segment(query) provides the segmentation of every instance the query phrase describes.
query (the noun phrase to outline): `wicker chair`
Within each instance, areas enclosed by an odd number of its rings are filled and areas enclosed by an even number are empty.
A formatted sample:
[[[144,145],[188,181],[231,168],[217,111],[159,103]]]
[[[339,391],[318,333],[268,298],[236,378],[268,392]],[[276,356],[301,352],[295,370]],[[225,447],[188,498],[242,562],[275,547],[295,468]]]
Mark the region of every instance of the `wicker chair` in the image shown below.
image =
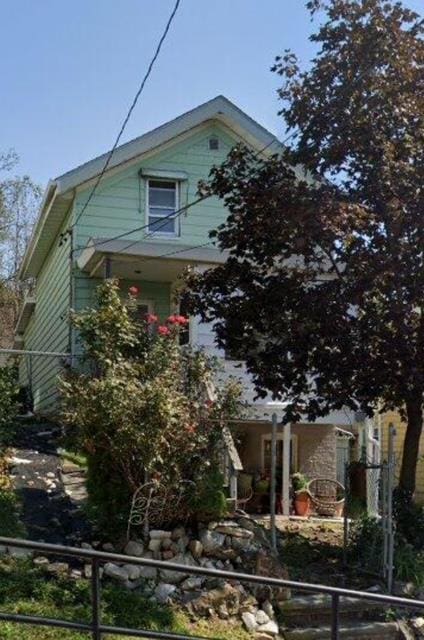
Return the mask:
[[[342,515],[345,502],[345,487],[339,482],[335,480],[327,478],[316,478],[309,481],[307,488],[309,492],[316,512],[320,515],[333,517]]]

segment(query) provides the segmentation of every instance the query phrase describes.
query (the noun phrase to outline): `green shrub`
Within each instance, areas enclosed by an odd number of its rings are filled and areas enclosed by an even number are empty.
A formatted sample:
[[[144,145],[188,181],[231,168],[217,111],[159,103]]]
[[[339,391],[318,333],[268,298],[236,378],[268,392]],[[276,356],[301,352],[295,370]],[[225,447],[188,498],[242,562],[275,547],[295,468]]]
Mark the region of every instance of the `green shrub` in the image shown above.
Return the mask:
[[[17,399],[18,395],[17,376],[17,370],[15,366],[7,365],[0,368],[0,450],[10,444],[12,425],[17,413]]]
[[[364,515],[353,523],[350,533],[349,547],[351,559],[359,563],[362,568],[370,572],[378,572],[381,570],[383,541],[383,533],[381,523],[375,518]]]
[[[397,534],[408,543],[412,545],[416,550],[424,551],[424,510],[423,506],[417,504],[410,500],[410,495],[403,493],[399,488],[394,491],[393,510],[396,526]]]
[[[73,315],[73,322],[79,332],[93,374],[73,372],[62,380],[63,418],[68,427],[67,447],[83,452],[88,461],[88,475],[89,510],[105,533],[125,531],[133,494],[150,478],[156,485],[157,493],[169,489],[169,495],[192,483],[199,483],[209,502],[211,511],[221,513],[226,502],[222,492],[222,481],[213,476],[213,490],[203,485],[205,475],[209,475],[209,466],[217,463],[222,457],[223,441],[222,424],[239,416],[241,386],[232,381],[215,390],[215,399],[211,402],[208,392],[215,370],[214,361],[202,352],[179,347],[179,330],[187,325],[187,319],[178,315],[170,316],[164,325],[157,326],[156,316],[135,320],[133,315],[138,290],[131,287],[127,303],[121,300],[118,281],[110,280],[102,284],[97,291],[98,307]],[[184,490],[182,512],[186,512],[188,506]],[[164,518],[173,518],[171,508],[164,511]],[[169,498],[168,505],[178,504]],[[155,526],[167,524],[156,521]]]
[[[24,534],[24,528],[19,519],[19,507],[16,495],[10,488],[6,489],[0,487],[0,535],[7,537],[22,537]]]
[[[209,471],[205,473],[202,479],[198,481],[193,490],[193,494],[191,500],[191,509],[195,517],[201,521],[206,521],[219,520],[227,514],[228,508],[226,497],[223,490],[224,481],[223,476],[217,467],[212,467]]]

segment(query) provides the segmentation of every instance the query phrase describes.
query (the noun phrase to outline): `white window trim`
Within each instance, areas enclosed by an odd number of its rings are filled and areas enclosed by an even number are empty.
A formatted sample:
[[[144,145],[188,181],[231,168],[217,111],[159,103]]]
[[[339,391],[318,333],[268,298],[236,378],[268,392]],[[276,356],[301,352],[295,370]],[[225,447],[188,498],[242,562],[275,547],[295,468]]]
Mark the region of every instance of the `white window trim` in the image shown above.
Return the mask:
[[[180,182],[174,178],[158,178],[153,177],[149,178],[146,178],[145,187],[145,218],[147,231],[150,237],[170,238],[175,239],[180,238],[180,218],[179,216],[175,218],[175,232],[156,231],[150,230],[150,224],[149,187],[150,181],[159,182],[174,182],[176,189],[176,198],[175,211],[178,211],[180,207]],[[169,219],[172,219],[171,215]]]
[[[265,470],[265,441],[272,441],[272,434],[270,433],[268,434],[263,434],[261,438],[261,466],[262,474]],[[291,443],[293,447],[293,462],[295,473],[298,468],[298,436],[295,434],[291,434]],[[285,434],[277,434],[277,441],[284,441],[284,435]],[[283,449],[284,447],[284,442],[283,443]]]

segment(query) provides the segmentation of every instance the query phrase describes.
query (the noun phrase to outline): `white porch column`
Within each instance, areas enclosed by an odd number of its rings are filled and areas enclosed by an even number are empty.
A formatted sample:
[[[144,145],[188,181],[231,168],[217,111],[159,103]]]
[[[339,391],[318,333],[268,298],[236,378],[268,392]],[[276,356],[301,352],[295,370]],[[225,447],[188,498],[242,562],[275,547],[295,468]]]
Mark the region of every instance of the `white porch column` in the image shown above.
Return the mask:
[[[283,450],[282,473],[282,491],[283,515],[287,516],[290,515],[289,495],[290,483],[290,466],[291,432],[291,423],[284,424],[283,441]]]

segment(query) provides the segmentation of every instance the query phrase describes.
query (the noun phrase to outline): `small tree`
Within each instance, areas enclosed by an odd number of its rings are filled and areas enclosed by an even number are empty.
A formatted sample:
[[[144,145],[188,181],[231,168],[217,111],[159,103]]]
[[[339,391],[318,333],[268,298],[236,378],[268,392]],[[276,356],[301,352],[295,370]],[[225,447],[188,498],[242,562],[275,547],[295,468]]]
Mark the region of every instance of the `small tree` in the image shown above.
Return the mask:
[[[218,344],[244,357],[261,396],[269,390],[276,397],[290,400],[286,420],[297,420],[303,412],[312,420],[344,406],[372,413],[396,408],[407,422],[399,486],[410,496],[414,493],[419,441],[422,429],[424,377],[424,83],[424,27],[420,17],[397,2],[385,0],[316,0],[306,3],[313,14],[322,8],[325,21],[311,38],[320,48],[308,71],[300,71],[296,57],[289,51],[277,59],[274,69],[285,81],[280,91],[283,106],[281,112],[291,132],[290,146],[283,155],[261,160],[245,148],[236,148],[222,167],[213,169],[210,182],[201,191],[221,197],[229,210],[228,220],[213,235],[230,254],[225,264],[189,279],[191,306],[207,320],[215,319]]]
[[[222,421],[236,417],[239,394],[238,386],[233,384],[217,389],[217,397],[212,403],[206,392],[206,384],[212,381],[214,370],[212,363],[204,354],[179,347],[178,332],[188,322],[183,316],[175,315],[169,317],[166,324],[160,325],[156,316],[149,315],[144,318],[134,318],[137,288],[131,287],[128,301],[122,303],[117,280],[107,281],[98,288],[98,307],[73,315],[73,322],[79,333],[92,373],[72,373],[61,383],[64,405],[64,420],[72,429],[77,444],[87,454],[89,466],[89,490],[91,501],[103,526],[121,528],[126,524],[132,495],[148,478],[157,480],[163,486],[178,488],[180,483],[190,481],[195,487],[202,477],[218,465],[222,449]]]

